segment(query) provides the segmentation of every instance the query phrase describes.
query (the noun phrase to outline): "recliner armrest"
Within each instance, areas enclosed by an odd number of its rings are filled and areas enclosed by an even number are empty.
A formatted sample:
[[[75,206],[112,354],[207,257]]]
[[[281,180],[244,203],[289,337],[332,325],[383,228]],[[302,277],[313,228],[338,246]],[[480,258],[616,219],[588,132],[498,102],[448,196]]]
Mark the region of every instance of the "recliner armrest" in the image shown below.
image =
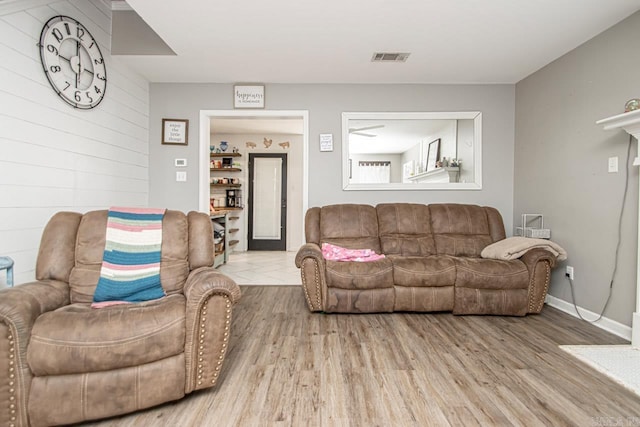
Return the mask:
[[[187,301],[185,314],[186,324],[185,360],[186,370],[185,393],[215,385],[227,351],[230,334],[232,307],[240,298],[241,294],[239,287],[232,279],[210,267],[202,267],[191,272],[184,286],[184,293]]]
[[[296,266],[301,269],[302,286],[308,306],[311,311],[320,311],[324,309],[326,294],[325,262],[319,245],[312,243],[305,243],[299,250],[296,255],[295,262]]]
[[[545,260],[549,261],[551,268],[555,267],[557,258],[554,254],[547,250],[539,248],[536,248],[528,251],[520,257],[520,260],[526,264],[528,269],[531,271],[533,267],[537,263],[541,261]]]
[[[38,317],[47,312],[57,309],[70,303],[70,295],[68,282],[52,281],[33,282],[0,291],[0,372],[7,373],[9,386],[0,388],[0,401],[10,403],[1,409],[0,420],[16,419],[12,424],[19,425],[28,425],[28,419],[26,410],[32,376],[27,364],[27,349],[33,326]]]
[[[323,265],[324,261],[320,247],[314,243],[305,243],[298,251],[295,258],[295,264],[297,268],[301,268],[303,259],[309,257],[313,258],[321,264],[319,265]]]
[[[188,304],[200,301],[213,291],[225,294],[230,298],[232,303],[237,302],[241,296],[241,292],[239,286],[229,277],[211,267],[201,267],[191,272],[188,277],[184,286],[184,292]]]
[[[550,282],[550,276],[551,268],[555,267],[556,263],[556,256],[549,251],[540,248],[536,248],[528,251],[519,258],[526,266],[529,272],[528,307],[528,313],[538,313],[542,310]]]
[[[44,313],[57,309],[70,303],[70,293],[68,283],[53,280],[27,283],[0,291],[0,321],[17,332],[16,341],[21,347],[24,343],[25,356],[31,329],[37,318]],[[0,339],[5,339],[3,335]]]

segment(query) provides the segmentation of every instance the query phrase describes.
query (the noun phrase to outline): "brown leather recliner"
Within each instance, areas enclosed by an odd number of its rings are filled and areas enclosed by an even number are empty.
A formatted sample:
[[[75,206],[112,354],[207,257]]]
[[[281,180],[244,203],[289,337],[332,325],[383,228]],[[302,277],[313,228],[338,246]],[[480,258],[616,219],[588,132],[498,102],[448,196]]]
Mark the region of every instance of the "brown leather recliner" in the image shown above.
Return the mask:
[[[36,281],[0,291],[0,425],[27,426],[65,424],[123,414],[178,399],[195,390],[213,386],[218,378],[228,345],[232,306],[240,297],[240,290],[232,280],[213,269],[213,243],[210,219],[205,213],[166,211],[162,224],[161,285],[168,296],[154,301],[92,309],[90,304],[99,277],[106,236],[107,210],[84,213],[62,212],[54,215],[43,232],[36,268]]]

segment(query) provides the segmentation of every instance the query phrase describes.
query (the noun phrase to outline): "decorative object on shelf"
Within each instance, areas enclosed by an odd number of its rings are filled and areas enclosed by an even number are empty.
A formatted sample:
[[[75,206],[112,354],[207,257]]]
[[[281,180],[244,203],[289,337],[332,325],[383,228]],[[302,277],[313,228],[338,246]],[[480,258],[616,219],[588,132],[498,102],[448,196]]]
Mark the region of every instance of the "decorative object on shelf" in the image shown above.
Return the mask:
[[[210,148],[210,152],[213,153],[215,152],[216,148],[214,145],[211,145]]]
[[[436,169],[438,167],[438,163],[442,163],[440,161],[440,137],[428,144],[427,156],[426,163],[426,172]],[[441,168],[442,164],[440,164]]]
[[[169,145],[188,145],[188,120],[184,119],[162,119],[162,144]]]
[[[264,139],[263,143],[265,147],[266,148],[268,149],[272,144],[272,139],[262,138]]]
[[[550,239],[550,229],[544,229],[543,214],[522,214],[521,225],[520,227],[516,227],[516,235],[531,238]],[[531,224],[535,221],[538,224]]]
[[[220,148],[222,152],[226,152],[228,145],[227,141],[221,141],[220,144]]]
[[[285,142],[278,143],[278,145],[284,149],[288,149],[290,147],[290,143],[289,141],[285,141]]]
[[[79,21],[67,16],[60,15],[49,19],[45,24],[42,30],[39,43],[41,63],[50,85],[61,98],[70,105],[79,109],[91,109],[95,107],[104,99],[107,81],[105,60],[96,41],[88,30]]]
[[[461,166],[462,160],[457,159],[453,158],[455,159],[451,159],[450,163],[450,167],[459,167]]]
[[[265,91],[264,85],[251,85],[248,84],[244,85],[234,85],[234,108],[254,108],[256,109],[265,107]]]
[[[240,152],[239,151],[238,147],[234,146],[232,152],[236,154]]]
[[[256,143],[252,142],[246,142],[246,147],[249,148],[256,148]]]
[[[625,107],[625,112],[626,112],[634,111],[640,109],[640,99],[636,98],[634,98],[626,102]]]

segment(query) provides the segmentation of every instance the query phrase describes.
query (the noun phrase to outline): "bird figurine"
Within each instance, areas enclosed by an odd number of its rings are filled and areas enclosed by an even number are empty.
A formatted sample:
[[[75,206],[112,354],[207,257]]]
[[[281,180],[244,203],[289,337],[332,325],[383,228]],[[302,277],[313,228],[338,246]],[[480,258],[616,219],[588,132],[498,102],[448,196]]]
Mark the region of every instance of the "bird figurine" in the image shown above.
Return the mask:
[[[278,145],[284,149],[288,149],[290,147],[290,143],[289,141],[285,141],[285,142],[278,143]]]
[[[270,139],[264,138],[264,141],[263,141],[265,148],[269,148],[272,144],[272,140]]]
[[[249,148],[256,148],[256,143],[254,142],[246,142],[246,147]]]

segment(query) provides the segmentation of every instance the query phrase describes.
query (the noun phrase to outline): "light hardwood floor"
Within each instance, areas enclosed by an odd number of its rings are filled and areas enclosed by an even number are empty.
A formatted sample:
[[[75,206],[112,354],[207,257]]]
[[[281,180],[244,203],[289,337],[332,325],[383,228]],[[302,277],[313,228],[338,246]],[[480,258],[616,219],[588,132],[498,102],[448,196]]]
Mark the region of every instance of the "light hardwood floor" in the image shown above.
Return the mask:
[[[549,307],[544,308],[542,314],[520,318],[485,316],[454,316],[449,313],[430,314],[410,313],[351,315],[310,313],[306,308],[301,287],[288,286],[242,286],[243,297],[234,310],[230,348],[218,385],[214,388],[197,392],[179,401],[136,413],[91,424],[109,426],[490,426],[551,426],[640,425],[640,398],[557,348],[561,344],[624,344],[623,340]]]

